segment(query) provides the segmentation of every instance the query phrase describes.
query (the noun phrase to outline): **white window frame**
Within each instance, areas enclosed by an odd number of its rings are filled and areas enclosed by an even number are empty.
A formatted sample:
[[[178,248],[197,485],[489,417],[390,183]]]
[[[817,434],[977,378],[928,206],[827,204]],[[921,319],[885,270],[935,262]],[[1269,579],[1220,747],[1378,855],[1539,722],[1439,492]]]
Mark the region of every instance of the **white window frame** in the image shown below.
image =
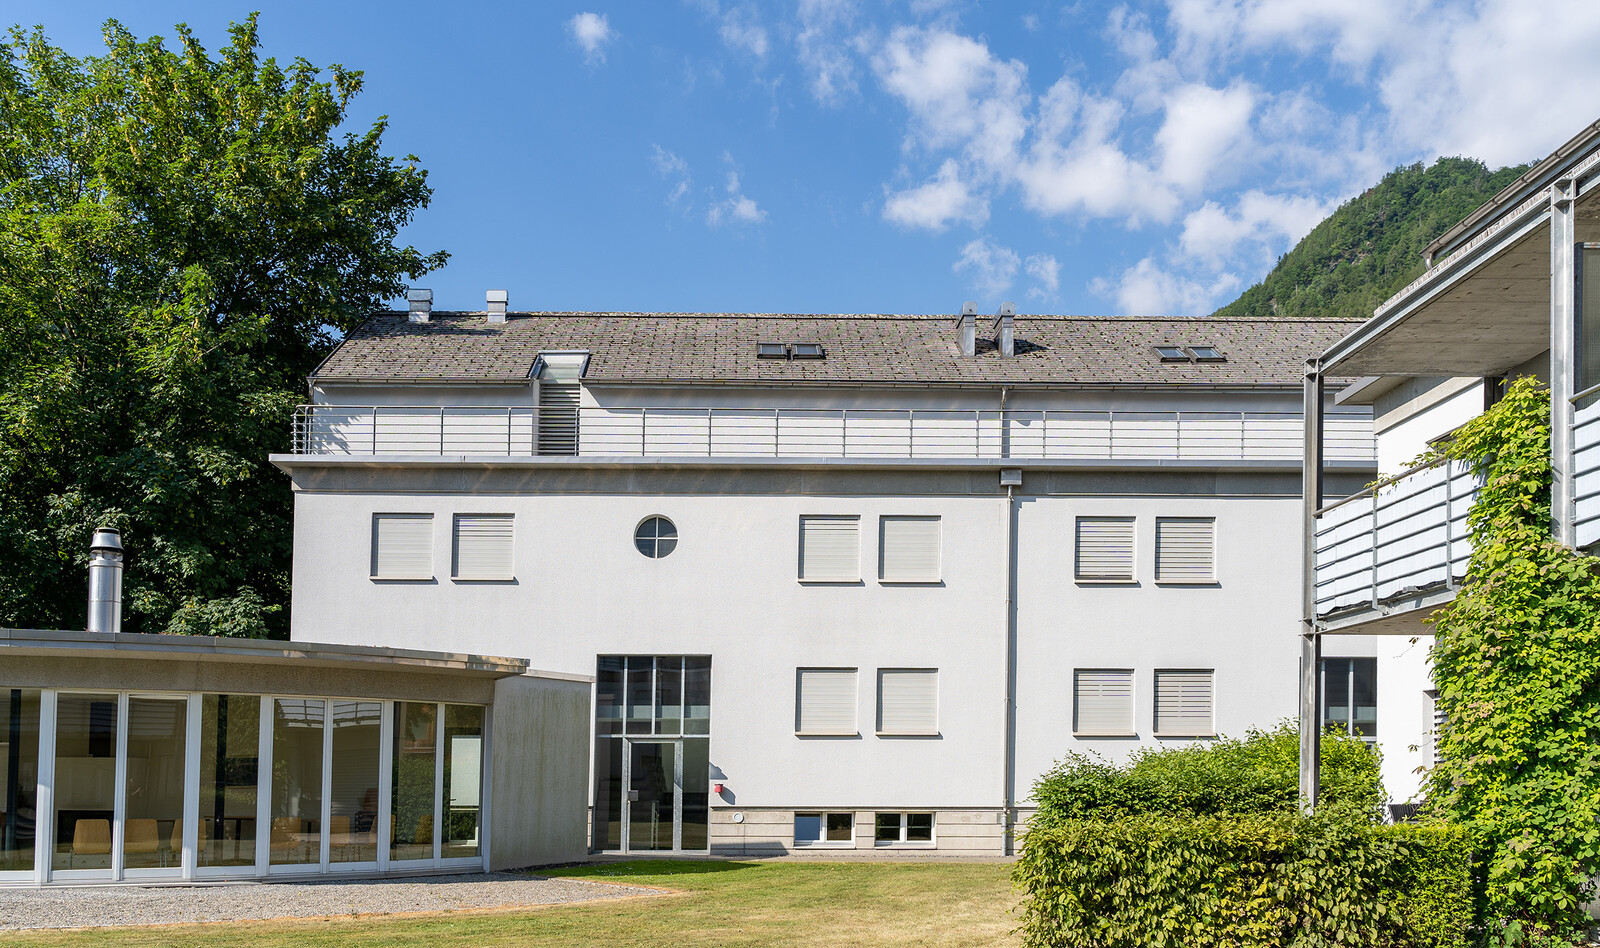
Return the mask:
[[[1137,702],[1137,677],[1133,669],[1098,667],[1094,668],[1073,668],[1072,696],[1073,736],[1078,737],[1103,738],[1137,738],[1136,714]],[[1082,725],[1080,711],[1080,676],[1086,673],[1114,673],[1125,675],[1128,683],[1127,718],[1127,727],[1121,730],[1109,731],[1086,730]]]
[[[797,835],[792,837],[794,847],[817,848],[855,848],[856,816],[855,811],[831,810],[799,810],[794,813],[794,821],[798,821],[801,817],[812,816],[818,817],[820,821],[820,837],[815,840],[800,840]],[[851,834],[849,840],[827,840],[827,823],[830,816],[849,816],[851,827]],[[794,826],[792,821],[791,832],[793,834]]]
[[[803,666],[796,669],[795,686],[795,735],[801,737],[858,737],[860,733],[859,715],[860,696],[859,691],[859,668],[835,666]],[[853,681],[851,713],[851,724],[848,729],[834,730],[802,730],[802,718],[804,695],[804,678],[806,672],[826,672],[849,673]]]
[[[378,511],[371,514],[369,561],[369,579],[374,581],[393,582],[429,582],[435,579],[437,527],[433,512]],[[425,575],[390,575],[379,573],[379,521],[386,518],[407,518],[427,521],[429,533],[429,572]]]
[[[482,583],[511,582],[515,580],[515,572],[517,531],[515,514],[507,512],[458,512],[451,515],[451,580],[457,583]],[[491,576],[467,576],[461,574],[460,559],[461,523],[463,518],[490,518],[508,521],[510,525],[509,548],[507,552],[508,570],[504,573]]]
[[[1080,585],[1137,585],[1139,553],[1137,516],[1085,514],[1076,516],[1074,520],[1073,551],[1073,580]],[[1128,524],[1129,546],[1128,562],[1129,566],[1128,576],[1123,577],[1095,574],[1085,574],[1082,567],[1081,550],[1082,530],[1085,522],[1119,522]]]
[[[877,812],[873,813],[873,842],[875,848],[897,848],[902,847],[923,849],[937,847],[937,818],[935,813],[931,811],[912,810],[910,811]],[[926,840],[907,840],[908,817],[912,815],[924,815],[930,817],[930,838]],[[898,837],[894,840],[878,840],[878,821],[885,816],[896,816],[898,824]]]
[[[887,667],[877,669],[875,717],[875,734],[880,737],[936,737],[940,735],[940,709],[941,687],[939,669],[920,667]],[[912,674],[933,676],[933,719],[929,728],[914,730],[885,730],[883,720],[884,678],[886,673],[890,675],[899,674]]]
[[[1204,516],[1162,516],[1155,519],[1155,563],[1154,580],[1156,584],[1168,586],[1217,586],[1217,518]],[[1161,540],[1163,525],[1174,523],[1210,523],[1209,574],[1204,578],[1164,578],[1162,569],[1163,551]]]
[[[1215,668],[1185,668],[1163,667],[1154,670],[1152,678],[1152,735],[1159,739],[1176,739],[1213,738],[1217,736],[1215,727],[1217,704],[1217,690]],[[1208,676],[1211,688],[1210,695],[1210,722],[1204,730],[1162,730],[1159,707],[1161,697],[1160,688],[1160,681],[1163,674],[1203,674]]]
[[[804,585],[857,585],[861,583],[860,558],[860,516],[852,514],[804,514],[799,517],[797,535],[797,581]],[[806,524],[811,521],[827,521],[852,522],[855,530],[855,543],[854,568],[848,576],[810,577],[806,575],[806,559],[805,544]]]
[[[916,515],[886,514],[879,517],[878,558],[878,580],[881,585],[936,585],[942,583],[942,543],[943,539],[942,520],[941,515]],[[891,523],[902,522],[932,523],[934,567],[930,573],[918,576],[890,576],[888,572],[887,541]]]

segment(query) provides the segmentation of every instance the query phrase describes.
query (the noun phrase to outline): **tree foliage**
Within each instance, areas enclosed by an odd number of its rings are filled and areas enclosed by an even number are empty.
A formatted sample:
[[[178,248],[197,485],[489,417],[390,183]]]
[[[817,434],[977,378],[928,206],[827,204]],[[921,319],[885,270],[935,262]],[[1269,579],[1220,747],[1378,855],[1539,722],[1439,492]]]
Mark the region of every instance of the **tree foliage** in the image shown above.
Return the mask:
[[[260,57],[254,16],[231,27],[231,42],[213,58],[182,25],[170,51],[160,38],[138,40],[113,20],[105,25],[106,54],[79,59],[52,45],[42,31],[14,28],[0,45],[0,583],[0,626],[71,627],[83,621],[87,537],[96,524],[119,526],[129,549],[124,627],[130,631],[257,635],[286,633],[292,504],[287,479],[267,464],[267,453],[288,449],[290,414],[306,378],[339,337],[381,302],[446,259],[396,243],[397,232],[431,197],[424,170],[383,155],[381,119],[363,132],[341,134],[361,73]]]
[[[1468,516],[1473,549],[1466,581],[1456,599],[1434,614],[1433,673],[1445,724],[1438,738],[1439,763],[1429,775],[1430,808],[1436,813],[1474,829],[1485,842],[1486,917],[1493,933],[1507,942],[1569,937],[1585,920],[1580,906],[1593,895],[1593,879],[1600,870],[1600,562],[1551,541],[1549,395],[1533,379],[1513,382],[1503,400],[1460,430],[1444,454],[1471,463],[1483,482]]]
[[[1492,171],[1477,159],[1443,157],[1427,168],[1418,163],[1393,169],[1374,187],[1343,204],[1279,260],[1268,276],[1215,314],[1221,316],[1329,318],[1369,318],[1376,307],[1423,272],[1421,250],[1492,197],[1528,168],[1526,164]]]
[[[1271,730],[1249,732],[1242,740],[1225,738],[1184,747],[1137,749],[1124,767],[1081,754],[1070,754],[1036,782],[1032,794],[1039,808],[1032,824],[1043,825],[1074,819],[1112,819],[1133,816],[1216,816],[1250,814],[1292,814],[1298,811],[1298,728],[1290,722],[1282,722]],[[1375,820],[1384,801],[1378,757],[1360,738],[1331,732],[1322,740],[1322,794],[1327,803],[1363,812]]]

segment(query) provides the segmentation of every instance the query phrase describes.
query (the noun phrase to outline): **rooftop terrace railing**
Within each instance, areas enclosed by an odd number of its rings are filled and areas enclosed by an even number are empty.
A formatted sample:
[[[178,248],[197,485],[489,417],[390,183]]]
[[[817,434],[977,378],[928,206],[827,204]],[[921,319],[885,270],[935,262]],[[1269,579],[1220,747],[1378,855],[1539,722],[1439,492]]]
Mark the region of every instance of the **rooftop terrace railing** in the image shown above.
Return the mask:
[[[1318,511],[1315,538],[1315,603],[1318,617],[1381,607],[1393,601],[1425,592],[1451,590],[1464,577],[1471,550],[1465,521],[1480,482],[1463,462],[1437,462],[1416,467]]]
[[[1300,462],[1302,449],[1302,418],[1298,412],[732,408],[623,408],[304,405],[294,415],[294,451],[304,455],[441,455],[631,457],[795,457],[917,459],[1143,459]],[[1372,464],[1375,454],[1370,418],[1363,412],[1333,413],[1326,422],[1328,460]]]

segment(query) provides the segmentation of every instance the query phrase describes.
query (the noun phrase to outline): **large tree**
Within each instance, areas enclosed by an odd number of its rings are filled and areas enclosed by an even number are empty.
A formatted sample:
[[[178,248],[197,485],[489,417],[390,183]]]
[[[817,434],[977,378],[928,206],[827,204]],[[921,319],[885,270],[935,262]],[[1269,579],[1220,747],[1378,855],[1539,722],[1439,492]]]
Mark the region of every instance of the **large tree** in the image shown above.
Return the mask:
[[[415,157],[397,161],[382,152],[383,119],[357,134],[340,129],[362,81],[358,71],[260,58],[255,17],[231,26],[231,42],[213,58],[181,24],[175,50],[107,21],[105,55],[74,59],[35,30],[12,29],[0,46],[0,627],[82,627],[88,539],[96,524],[120,527],[128,550],[124,612],[127,631],[280,636],[286,633],[293,509],[287,478],[266,462],[268,452],[288,450],[292,407],[303,396],[305,377],[345,333],[378,304],[447,259],[398,244],[396,235],[432,195]]]

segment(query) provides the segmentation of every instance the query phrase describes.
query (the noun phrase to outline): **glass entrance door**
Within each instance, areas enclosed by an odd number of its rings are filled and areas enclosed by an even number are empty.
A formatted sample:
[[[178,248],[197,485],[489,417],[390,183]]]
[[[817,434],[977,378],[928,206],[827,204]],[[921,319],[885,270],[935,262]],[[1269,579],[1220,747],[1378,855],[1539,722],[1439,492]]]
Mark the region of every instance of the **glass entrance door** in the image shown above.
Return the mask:
[[[624,848],[629,851],[671,850],[680,848],[675,842],[680,818],[681,774],[678,742],[649,742],[628,740],[626,785],[629,789],[623,802],[625,834]]]

